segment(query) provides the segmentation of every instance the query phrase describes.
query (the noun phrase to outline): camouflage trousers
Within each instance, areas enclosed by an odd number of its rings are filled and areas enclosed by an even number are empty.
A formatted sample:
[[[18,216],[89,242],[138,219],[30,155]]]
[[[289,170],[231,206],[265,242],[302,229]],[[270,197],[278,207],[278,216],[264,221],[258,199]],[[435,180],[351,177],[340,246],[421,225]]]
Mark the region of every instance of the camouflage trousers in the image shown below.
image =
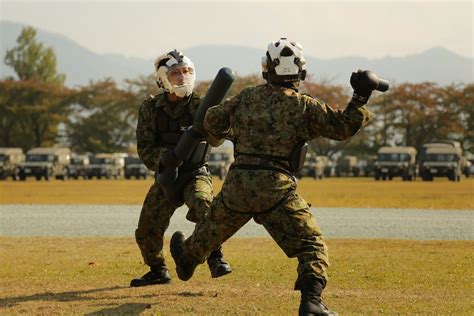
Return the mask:
[[[263,226],[289,258],[298,258],[297,279],[295,283],[295,289],[300,289],[300,281],[306,277],[314,277],[319,279],[325,284],[327,280],[327,270],[329,266],[327,248],[319,227],[309,210],[309,206],[306,202],[296,191],[296,184],[289,176],[271,171],[261,170],[241,170],[237,169],[229,171],[222,189],[213,202],[203,221],[197,224],[193,233],[185,242],[184,251],[189,258],[196,262],[203,263],[211,251],[223,243],[234,234],[252,218]]]
[[[150,266],[164,265],[163,246],[164,234],[169,225],[171,217],[176,209],[166,199],[164,193],[159,184],[155,181],[150,188],[143,205],[138,223],[138,227],[135,232],[136,241],[140,249],[145,263]],[[191,221],[196,223],[203,219],[206,212],[209,208],[213,199],[212,181],[210,176],[197,176],[185,186],[183,194],[185,203],[189,209],[186,218]]]

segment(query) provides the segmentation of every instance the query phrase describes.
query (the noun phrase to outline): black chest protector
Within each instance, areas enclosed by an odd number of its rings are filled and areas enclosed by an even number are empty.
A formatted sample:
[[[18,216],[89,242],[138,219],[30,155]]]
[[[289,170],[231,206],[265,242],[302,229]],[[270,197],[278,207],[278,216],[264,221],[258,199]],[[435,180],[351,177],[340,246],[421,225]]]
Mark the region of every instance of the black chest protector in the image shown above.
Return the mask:
[[[157,112],[156,123],[156,134],[157,142],[160,146],[172,149],[176,146],[184,132],[187,128],[193,124],[193,117],[187,110],[178,118],[173,118],[165,111],[163,107],[159,107]],[[184,162],[180,169],[184,171],[189,170],[193,170],[201,166],[207,162],[208,155],[211,147],[205,141],[201,141],[191,155],[190,160]]]

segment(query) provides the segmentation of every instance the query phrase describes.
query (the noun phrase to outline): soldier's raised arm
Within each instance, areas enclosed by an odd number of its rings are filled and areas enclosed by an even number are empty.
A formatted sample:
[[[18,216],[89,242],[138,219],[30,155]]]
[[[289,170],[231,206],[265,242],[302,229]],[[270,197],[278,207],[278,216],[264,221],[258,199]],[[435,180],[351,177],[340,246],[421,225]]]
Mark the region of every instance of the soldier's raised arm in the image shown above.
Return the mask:
[[[136,132],[137,142],[137,150],[139,156],[147,167],[147,168],[156,172],[158,169],[160,159],[160,155],[162,150],[157,142],[156,136],[154,134],[152,125],[154,121],[151,110],[154,105],[154,97],[150,97],[145,100],[142,103],[139,110],[138,120]]]
[[[344,111],[336,110],[317,99],[304,95],[302,101],[305,102],[306,110],[307,123],[310,140],[319,136],[341,141],[349,138],[357,133],[362,127],[366,125],[369,120],[372,116],[372,113],[363,105],[352,99]]]
[[[240,92],[239,94],[225,101],[219,105],[214,106],[209,108],[204,119],[204,127],[210,135],[218,139],[232,139],[232,130],[230,121],[230,117],[234,111],[239,102],[240,102],[241,94]]]

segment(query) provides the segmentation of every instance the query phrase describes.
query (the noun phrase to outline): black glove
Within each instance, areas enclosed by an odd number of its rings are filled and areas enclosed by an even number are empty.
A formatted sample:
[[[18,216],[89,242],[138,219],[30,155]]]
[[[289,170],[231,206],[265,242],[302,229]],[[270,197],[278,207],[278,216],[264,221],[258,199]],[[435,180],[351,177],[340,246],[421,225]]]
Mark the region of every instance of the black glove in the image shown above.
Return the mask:
[[[373,78],[374,76],[372,72],[359,70],[357,72],[353,72],[350,78],[350,83],[356,94],[365,98],[369,98],[373,90],[377,89],[378,81],[377,77]]]
[[[363,105],[367,103],[371,95],[372,91],[377,88],[377,82],[368,76],[372,73],[367,71],[363,71],[359,69],[357,72],[353,72],[350,78],[350,83],[353,89],[354,89],[354,93],[351,102],[359,106]]]

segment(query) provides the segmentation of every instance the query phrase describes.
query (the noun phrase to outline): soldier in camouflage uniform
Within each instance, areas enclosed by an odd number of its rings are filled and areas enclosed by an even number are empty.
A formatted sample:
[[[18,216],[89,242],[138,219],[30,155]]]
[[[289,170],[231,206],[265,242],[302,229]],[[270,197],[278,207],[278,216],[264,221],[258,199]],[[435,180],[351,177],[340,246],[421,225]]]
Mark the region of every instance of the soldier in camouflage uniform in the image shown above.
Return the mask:
[[[298,276],[295,286],[302,294],[299,310],[300,315],[336,315],[322,304],[321,293],[327,282],[327,270],[329,266],[327,247],[317,223],[310,212],[308,203],[296,192],[296,182],[293,175],[295,167],[294,158],[304,142],[320,136],[337,140],[345,140],[357,133],[372,116],[365,106],[373,89],[364,89],[360,71],[351,75],[351,84],[355,91],[352,99],[344,111],[337,111],[319,100],[307,95],[300,94],[297,89],[299,82],[305,78],[305,64],[300,44],[285,39],[269,44],[267,53],[262,62],[263,74],[268,84],[246,88],[237,95],[219,105],[209,108],[204,123],[208,133],[217,138],[225,138],[234,142],[235,160],[226,178],[221,191],[215,199],[204,220],[197,225],[192,235],[186,241],[182,232],[176,232],[171,238],[171,251],[179,278],[183,280],[190,280],[197,265],[203,262],[212,250],[229,238],[252,218],[264,227],[289,258],[298,258]]]
[[[159,57],[155,63],[157,82],[162,93],[148,98],[140,105],[138,123],[136,132],[138,154],[148,168],[158,174],[164,169],[159,160],[168,150],[172,150],[179,140],[185,129],[192,124],[195,111],[202,101],[202,97],[193,92],[195,74],[194,66],[190,60],[179,52],[173,51]],[[175,208],[165,197],[163,190],[156,180],[151,187],[145,199],[135,234],[137,243],[140,249],[145,262],[150,267],[150,271],[140,278],[131,280],[131,286],[142,286],[167,283],[171,280],[163,257],[163,237]],[[195,223],[203,218],[213,199],[213,194],[211,177],[207,169],[205,157],[198,157],[199,163],[185,162],[179,167],[179,174],[191,176],[183,191],[183,199],[189,210],[185,218]],[[208,262],[212,277],[218,277],[232,272],[230,266],[225,262],[218,244],[209,257]],[[210,138],[207,140],[214,145],[219,145],[221,141]]]

